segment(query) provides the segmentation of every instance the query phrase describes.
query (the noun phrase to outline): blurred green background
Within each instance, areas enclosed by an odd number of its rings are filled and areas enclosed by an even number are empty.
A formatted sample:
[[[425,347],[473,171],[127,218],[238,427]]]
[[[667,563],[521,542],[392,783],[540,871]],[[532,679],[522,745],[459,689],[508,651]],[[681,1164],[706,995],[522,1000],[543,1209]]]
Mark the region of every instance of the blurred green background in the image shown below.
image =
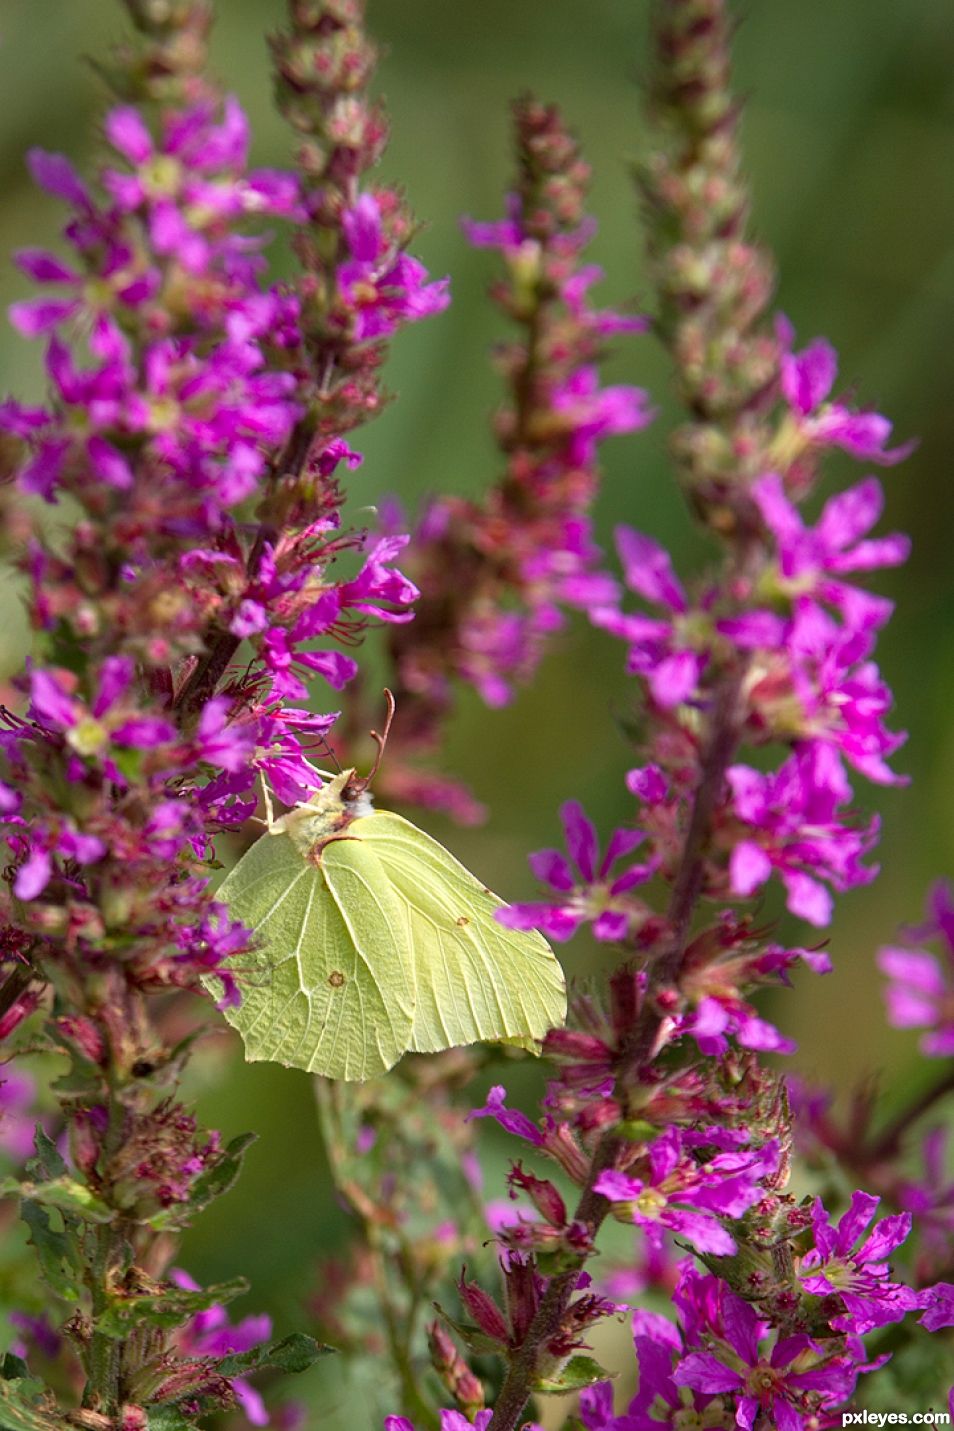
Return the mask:
[[[884,1027],[873,950],[903,922],[918,918],[928,882],[954,870],[954,485],[949,477],[954,440],[954,7],[946,0],[754,0],[738,6],[737,89],[748,98],[744,135],[758,231],[777,253],[781,275],[779,301],[804,340],[825,332],[841,352],[841,382],[894,420],[899,440],[918,434],[921,446],[903,468],[886,471],[887,527],[914,534],[910,567],[882,582],[900,608],[881,645],[881,662],[911,741],[894,762],[913,776],[912,788],[860,794],[884,815],[883,876],[872,888],[842,898],[830,938],[837,972],[775,1001],[773,1013],[801,1042],[800,1071],[847,1086],[863,1072],[880,1071],[890,1091],[915,1070],[915,1040]],[[425,228],[416,247],[435,275],[452,274],[453,308],[399,338],[386,377],[400,398],[358,442],[367,460],[353,481],[356,505],[393,490],[411,501],[434,489],[478,493],[497,468],[486,421],[499,393],[486,353],[503,326],[483,297],[494,257],[467,249],[458,229],[459,215],[497,216],[510,175],[506,102],[527,86],[562,104],[595,169],[593,208],[601,226],[591,253],[608,274],[596,300],[608,304],[646,295],[640,233],[626,165],[646,145],[637,84],[645,63],[646,6],[629,0],[455,0],[369,0],[370,24],[387,49],[378,86],[390,105],[394,134],[384,173],[403,183]],[[535,687],[498,715],[465,696],[451,739],[452,764],[493,810],[483,830],[454,832],[432,820],[433,831],[509,898],[530,893],[524,853],[557,838],[557,805],[581,796],[604,832],[632,813],[620,776],[630,762],[613,720],[627,694],[620,647],[578,624],[554,648]],[[227,1131],[262,1130],[244,1181],[190,1237],[182,1259],[203,1280],[245,1271],[284,1330],[298,1321],[297,1302],[314,1277],[314,1258],[339,1237],[343,1218],[325,1191],[306,1078],[279,1070],[220,1068],[211,1058],[197,1070],[196,1094],[202,1119]],[[108,0],[4,0],[0,12],[0,164],[5,202],[0,210],[0,251],[54,241],[61,214],[25,177],[22,155],[29,144],[64,150],[82,165],[92,162],[100,88],[81,56],[97,56],[124,28],[119,6]],[[650,338],[620,342],[609,376],[649,387],[662,412],[653,429],[609,444],[598,521],[604,537],[621,518],[669,543],[683,564],[703,555],[666,466],[667,365]],[[251,113],[257,163],[282,164],[288,152],[287,134],[272,111],[263,32],[281,24],[282,0],[220,0],[214,67]],[[41,391],[38,352],[6,328],[0,334],[1,386],[29,399]],[[27,645],[16,588],[5,590],[0,634],[0,676],[19,667]],[[0,304],[25,295],[28,284],[6,263],[0,269]],[[321,1395],[345,1409],[330,1373]]]

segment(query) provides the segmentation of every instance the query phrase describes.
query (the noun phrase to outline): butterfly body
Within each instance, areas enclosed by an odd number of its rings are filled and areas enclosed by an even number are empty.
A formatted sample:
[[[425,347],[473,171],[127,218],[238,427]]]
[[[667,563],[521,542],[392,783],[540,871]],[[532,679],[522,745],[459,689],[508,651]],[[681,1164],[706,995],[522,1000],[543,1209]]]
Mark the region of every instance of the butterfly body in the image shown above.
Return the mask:
[[[484,1040],[533,1043],[565,1018],[565,988],[561,968],[541,934],[502,927],[492,915],[504,904],[433,838],[394,812],[374,811],[365,793],[347,798],[352,772],[346,771],[319,790],[312,801],[269,823],[269,834],[256,842],[225,880],[218,894],[233,915],[254,930],[255,944],[239,1007],[226,1009],[226,1017],[242,1034],[248,1059],[275,1061],[345,1080],[362,1080],[387,1071],[406,1051],[429,1052]]]

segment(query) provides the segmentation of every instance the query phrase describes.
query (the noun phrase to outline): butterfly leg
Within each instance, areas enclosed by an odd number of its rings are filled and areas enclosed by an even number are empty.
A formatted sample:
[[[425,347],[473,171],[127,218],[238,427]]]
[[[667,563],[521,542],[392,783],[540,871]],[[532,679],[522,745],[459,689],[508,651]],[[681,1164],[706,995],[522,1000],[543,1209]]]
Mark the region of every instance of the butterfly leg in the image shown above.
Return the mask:
[[[264,775],[264,772],[260,771],[259,774],[262,790],[263,801],[266,813],[266,820],[263,822],[270,833],[277,833],[276,826],[278,823],[275,818],[273,805],[270,790]]]

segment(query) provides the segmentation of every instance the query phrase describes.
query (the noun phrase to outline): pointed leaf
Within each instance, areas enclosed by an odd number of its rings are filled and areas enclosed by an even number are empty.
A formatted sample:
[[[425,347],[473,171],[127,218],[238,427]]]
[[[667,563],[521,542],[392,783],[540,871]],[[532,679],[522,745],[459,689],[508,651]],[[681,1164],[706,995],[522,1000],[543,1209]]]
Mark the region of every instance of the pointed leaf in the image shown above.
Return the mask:
[[[77,1258],[75,1244],[69,1233],[53,1230],[47,1210],[33,1199],[23,1199],[21,1206],[21,1216],[30,1231],[29,1241],[36,1251],[43,1278],[55,1294],[75,1306],[79,1302],[82,1270]]]
[[[63,1175],[39,1183],[20,1182],[15,1178],[6,1178],[0,1181],[0,1196],[18,1196],[48,1206],[55,1207],[64,1213],[73,1215],[95,1223],[107,1223],[115,1218],[116,1213],[97,1197],[88,1186],[67,1175]]]
[[[40,1382],[24,1379],[0,1380],[0,1427],[5,1431],[63,1431],[64,1422],[44,1393]]]
[[[611,1379],[614,1374],[607,1371],[592,1358],[584,1355],[577,1355],[572,1357],[562,1369],[551,1377],[541,1378],[533,1388],[536,1393],[560,1394],[582,1389],[603,1381]]]
[[[25,1169],[29,1177],[42,1181],[54,1179],[67,1174],[67,1165],[55,1145],[42,1126],[37,1124],[34,1135],[35,1156],[26,1163]]]
[[[143,1321],[152,1326],[167,1329],[175,1328],[197,1313],[216,1305],[223,1304],[248,1291],[248,1282],[243,1278],[235,1278],[228,1282],[197,1290],[183,1289],[170,1285],[156,1288],[151,1291],[120,1296],[114,1293],[108,1306],[96,1319],[96,1330],[112,1338],[121,1339],[127,1336],[131,1327]]]
[[[161,1211],[149,1219],[149,1225],[157,1229],[177,1226],[229,1190],[234,1184],[240,1172],[245,1153],[251,1144],[257,1140],[257,1133],[245,1133],[234,1138],[228,1143],[218,1161],[195,1181],[187,1204]]]
[[[306,1370],[321,1357],[333,1352],[334,1348],[318,1343],[311,1337],[301,1333],[294,1333],[278,1341],[258,1346],[246,1352],[228,1356],[218,1364],[217,1369],[224,1376],[236,1376],[267,1368],[273,1368],[286,1373],[297,1373]]]

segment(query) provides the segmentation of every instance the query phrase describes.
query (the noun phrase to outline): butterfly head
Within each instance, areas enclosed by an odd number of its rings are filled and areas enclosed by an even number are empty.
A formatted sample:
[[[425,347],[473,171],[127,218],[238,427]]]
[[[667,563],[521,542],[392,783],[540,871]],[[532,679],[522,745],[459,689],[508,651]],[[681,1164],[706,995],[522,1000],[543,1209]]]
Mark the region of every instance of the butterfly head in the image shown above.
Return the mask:
[[[346,769],[326,782],[309,800],[272,822],[269,828],[272,834],[287,834],[304,858],[317,862],[324,845],[332,840],[344,837],[348,827],[353,821],[373,812],[372,802],[364,781],[356,775],[355,769]]]
[[[351,822],[374,813],[369,789],[381,761],[394,713],[395,703],[391,691],[386,691],[387,715],[383,732],[371,731],[371,735],[378,747],[377,756],[368,775],[359,776],[353,767],[342,771],[329,779],[308,801],[268,824],[272,834],[287,834],[304,858],[318,864],[324,846],[334,839],[348,838],[346,832]]]

